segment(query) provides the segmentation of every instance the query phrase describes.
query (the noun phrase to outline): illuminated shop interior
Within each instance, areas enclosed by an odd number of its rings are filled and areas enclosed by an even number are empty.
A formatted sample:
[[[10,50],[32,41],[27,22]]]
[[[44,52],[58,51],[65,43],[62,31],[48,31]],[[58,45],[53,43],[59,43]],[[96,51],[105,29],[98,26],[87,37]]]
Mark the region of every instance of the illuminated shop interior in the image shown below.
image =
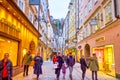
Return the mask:
[[[93,48],[93,53],[96,53],[97,54],[97,58],[99,63],[99,69],[103,71],[107,74],[114,76],[115,76],[115,68],[114,55],[114,46],[112,45],[106,45],[102,47]]]
[[[17,66],[17,62],[18,48],[18,42],[7,38],[3,37],[0,36],[0,60],[4,58],[4,55],[5,53],[9,53],[10,57],[9,55],[9,58],[12,62],[13,64],[13,66]]]

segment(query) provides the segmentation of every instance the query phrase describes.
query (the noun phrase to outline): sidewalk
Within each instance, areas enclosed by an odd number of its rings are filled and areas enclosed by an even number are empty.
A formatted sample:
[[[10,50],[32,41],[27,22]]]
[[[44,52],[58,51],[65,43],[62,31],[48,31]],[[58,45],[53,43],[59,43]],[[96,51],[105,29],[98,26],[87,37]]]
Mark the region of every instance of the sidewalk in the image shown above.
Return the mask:
[[[44,62],[44,63],[42,67],[43,71],[43,76],[42,74],[39,78],[39,80],[55,80],[56,75],[54,74],[55,70],[53,68],[53,63],[51,61],[48,61]],[[36,80],[36,75],[33,74],[33,67],[30,67],[29,73],[30,74],[26,77],[21,76],[23,75],[23,73],[16,75],[18,76],[13,77],[13,80]],[[74,67],[73,74],[73,80],[81,80],[81,78],[82,74],[80,73],[82,73],[80,69],[80,64],[78,63],[76,63]],[[116,79],[101,72],[98,72],[98,77],[99,79],[97,80],[118,80],[120,79]],[[91,73],[88,69],[87,71],[85,80],[91,80]],[[65,80],[69,80],[69,69],[67,69],[66,78]],[[61,72],[60,79],[61,80],[63,80],[62,75],[62,74]]]

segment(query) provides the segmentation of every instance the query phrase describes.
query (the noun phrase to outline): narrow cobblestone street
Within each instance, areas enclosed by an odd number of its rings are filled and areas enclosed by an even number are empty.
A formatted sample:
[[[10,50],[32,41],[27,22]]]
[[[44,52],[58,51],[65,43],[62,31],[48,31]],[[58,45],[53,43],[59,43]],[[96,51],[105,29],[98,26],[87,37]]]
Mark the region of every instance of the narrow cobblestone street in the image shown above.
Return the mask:
[[[40,75],[39,80],[55,80],[55,76],[53,66],[51,61],[48,61],[44,62],[42,69],[43,67],[43,75]],[[13,80],[36,80],[36,75],[33,74],[33,68],[31,67],[29,71],[29,75],[27,77],[23,77],[22,75],[23,73],[20,74],[14,77],[13,76]],[[73,80],[81,80],[81,72],[80,67],[78,63],[76,63],[74,67],[73,74]],[[98,75],[99,79],[98,77],[98,80],[118,80],[120,79],[116,79],[103,73],[104,72],[99,72]],[[85,80],[91,80],[91,73],[88,69],[87,71]],[[67,68],[66,79],[64,80],[69,80],[69,71]],[[63,80],[62,75],[62,74],[61,72],[60,79],[61,80]]]

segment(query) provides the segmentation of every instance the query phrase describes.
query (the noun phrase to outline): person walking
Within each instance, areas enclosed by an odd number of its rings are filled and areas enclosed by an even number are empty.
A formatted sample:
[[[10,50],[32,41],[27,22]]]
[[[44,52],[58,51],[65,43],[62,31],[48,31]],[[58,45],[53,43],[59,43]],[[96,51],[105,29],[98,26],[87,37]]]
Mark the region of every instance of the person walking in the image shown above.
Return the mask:
[[[37,80],[38,79],[40,74],[42,74],[42,68],[43,60],[41,56],[40,57],[40,53],[36,53],[38,54],[34,57],[34,74],[38,75],[37,76]]]
[[[84,56],[82,55],[80,59],[81,68],[82,72],[82,80],[84,80],[86,71],[87,67],[88,69]]]
[[[22,63],[24,67],[23,77],[24,76],[28,76],[29,66],[32,60],[32,56],[30,51],[28,51],[23,58]]]
[[[60,73],[62,66],[63,62],[64,64],[63,58],[62,58],[60,53],[59,52],[57,57],[58,61],[57,59],[58,64],[58,68],[55,69],[55,72],[57,80],[59,80]]]
[[[88,65],[90,69],[92,72],[92,80],[98,80],[97,76],[97,72],[99,69],[98,61],[95,53],[94,52],[93,57],[89,58],[89,61]]]
[[[73,67],[75,63],[75,59],[72,55],[72,53],[69,53],[69,57],[67,59],[67,63],[66,63],[69,68],[69,74],[70,72],[69,76],[71,80],[72,80],[72,77]]]
[[[58,60],[57,56],[55,54],[53,57],[53,63],[55,64]]]
[[[65,63],[62,65],[62,67],[63,79],[65,79],[66,71],[67,67]]]
[[[12,80],[12,72],[13,66],[12,68],[12,63],[9,59],[9,53],[5,53],[4,58],[4,59],[0,61],[0,80]]]

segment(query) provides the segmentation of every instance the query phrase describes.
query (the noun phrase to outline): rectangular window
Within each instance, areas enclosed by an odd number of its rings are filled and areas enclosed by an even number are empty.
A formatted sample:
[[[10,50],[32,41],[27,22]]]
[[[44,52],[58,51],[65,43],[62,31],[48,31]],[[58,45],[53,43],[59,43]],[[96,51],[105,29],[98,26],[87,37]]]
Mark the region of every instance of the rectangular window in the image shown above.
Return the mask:
[[[91,11],[92,7],[92,0],[89,0],[88,6],[88,10]]]
[[[94,4],[96,4],[98,1],[99,0],[94,0]]]
[[[84,16],[86,17],[88,13],[87,6],[86,6],[84,10],[84,14],[85,12]]]
[[[84,36],[87,37],[89,36],[90,30],[88,25],[87,24],[84,28]]]
[[[98,12],[95,16],[94,18],[96,22],[96,25],[91,26],[92,32],[93,33],[94,33],[98,30],[102,28],[101,24],[102,26],[102,19],[101,14],[103,13]]]
[[[110,1],[105,7],[105,22],[108,23],[111,21],[112,21],[113,17],[112,16],[112,3]]]
[[[18,5],[23,12],[24,12],[25,7],[25,3],[24,0],[18,0]]]
[[[29,11],[29,19],[33,24],[33,16],[30,10]]]
[[[96,29],[96,31],[100,29],[101,24],[100,13],[97,13],[96,18],[97,20],[98,18],[97,23],[95,31]]]

